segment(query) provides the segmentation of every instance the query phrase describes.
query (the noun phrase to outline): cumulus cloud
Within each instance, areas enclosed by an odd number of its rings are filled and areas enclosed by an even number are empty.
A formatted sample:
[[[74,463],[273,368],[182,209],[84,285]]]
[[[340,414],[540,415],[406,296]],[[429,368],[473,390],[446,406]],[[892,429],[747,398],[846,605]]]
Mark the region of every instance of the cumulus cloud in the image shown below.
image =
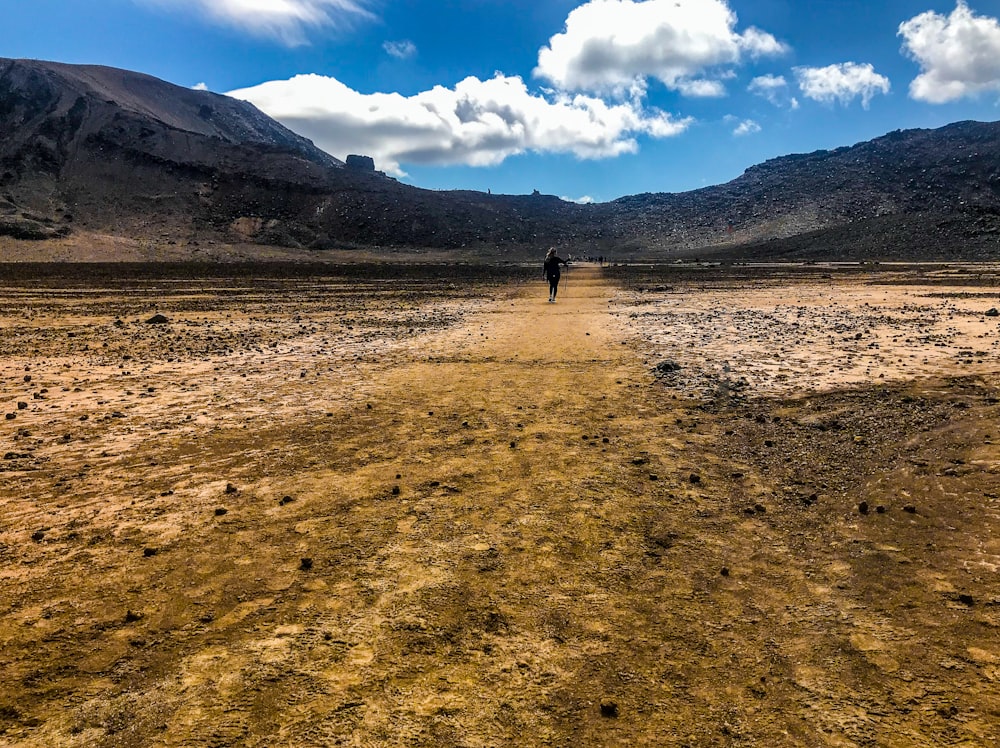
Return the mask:
[[[925,12],[901,24],[897,33],[904,39],[903,51],[920,65],[922,72],[910,84],[910,96],[915,99],[932,103],[943,103],[991,91],[1000,91],[1000,22],[995,18],[976,15],[963,0],[959,0],[955,10],[947,17],[932,11]]]
[[[561,196],[560,199],[565,202],[587,205],[585,204],[592,204],[596,201],[590,195],[585,195],[577,198],[573,198],[565,196]]]
[[[230,92],[233,97],[246,100],[295,131],[311,139],[322,149],[338,157],[355,152],[372,156],[381,170],[403,176],[403,164],[489,166],[523,152],[570,153],[581,159],[598,159],[637,151],[639,134],[659,139],[676,135],[690,126],[691,118],[676,119],[661,111],[645,109],[635,100],[614,105],[590,96],[555,93],[542,96],[529,92],[521,77],[498,75],[486,81],[470,76],[451,89],[441,86],[407,97],[394,93],[365,94],[355,91],[334,78],[310,74]]]
[[[646,79],[653,78],[686,95],[717,96],[724,94],[723,82],[731,68],[746,59],[782,54],[788,49],[771,34],[752,27],[741,33],[736,31],[737,17],[725,0],[590,0],[568,14],[564,31],[550,38],[548,45],[540,50],[535,75],[549,81],[561,90],[623,93],[644,87]]]
[[[401,41],[387,41],[383,43],[383,49],[391,56],[398,59],[403,60],[409,59],[415,56],[417,52],[417,48],[413,42],[406,40]]]
[[[796,98],[791,96],[789,84],[783,76],[765,75],[753,78],[748,86],[749,92],[765,99],[775,106],[780,107],[786,106],[792,109],[797,109],[799,104]]]
[[[875,72],[872,64],[848,62],[819,68],[815,67],[798,67],[794,69],[801,91],[807,97],[823,103],[839,102],[845,106],[856,98],[861,98],[862,106],[867,109],[872,98],[878,93],[887,94],[891,88],[889,79]]]
[[[373,18],[366,5],[368,0],[134,0],[138,2],[184,12],[195,11],[218,24],[234,27],[255,35],[272,37],[289,46],[301,45],[307,41],[306,31],[311,28],[340,26],[362,17]]]
[[[744,120],[734,129],[733,134],[736,136],[744,136],[761,132],[761,126],[755,121],[751,119]]]
[[[209,89],[205,82],[200,82],[191,87],[193,90],[202,91],[208,91]]]

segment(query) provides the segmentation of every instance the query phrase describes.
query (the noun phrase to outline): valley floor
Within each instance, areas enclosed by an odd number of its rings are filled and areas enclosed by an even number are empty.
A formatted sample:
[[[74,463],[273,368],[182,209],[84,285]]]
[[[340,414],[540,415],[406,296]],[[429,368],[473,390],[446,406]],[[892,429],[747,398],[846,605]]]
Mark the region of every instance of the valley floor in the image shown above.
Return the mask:
[[[535,274],[454,268],[436,277],[281,277],[5,279],[0,305],[0,658],[0,746],[538,746],[993,746],[1000,741],[1000,322],[1000,277],[983,268],[727,273],[579,266],[567,271],[555,305]]]

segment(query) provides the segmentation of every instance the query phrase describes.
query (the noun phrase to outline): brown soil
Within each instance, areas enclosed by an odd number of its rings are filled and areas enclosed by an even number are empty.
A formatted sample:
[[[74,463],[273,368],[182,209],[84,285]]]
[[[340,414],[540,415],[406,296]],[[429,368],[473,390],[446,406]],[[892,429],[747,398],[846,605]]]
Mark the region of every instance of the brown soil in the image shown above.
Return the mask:
[[[0,392],[7,418],[0,427],[0,746],[516,745],[861,746],[996,745],[1000,737],[1000,392],[997,320],[982,313],[1000,301],[995,277],[834,277],[687,280],[643,288],[615,285],[595,267],[569,270],[557,304],[547,305],[542,282],[500,284],[486,277],[363,281],[339,279],[6,283],[0,315]],[[665,358],[682,367],[657,377],[652,368]],[[144,323],[159,311],[168,324]]]

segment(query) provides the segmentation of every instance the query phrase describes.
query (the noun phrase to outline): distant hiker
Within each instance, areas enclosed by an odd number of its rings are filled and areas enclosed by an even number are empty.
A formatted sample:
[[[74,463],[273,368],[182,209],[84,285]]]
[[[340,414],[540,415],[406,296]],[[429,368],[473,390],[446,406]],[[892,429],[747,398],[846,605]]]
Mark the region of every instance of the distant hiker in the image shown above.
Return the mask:
[[[543,276],[549,281],[550,289],[549,303],[555,303],[560,274],[559,265],[569,266],[567,262],[557,256],[555,247],[551,247],[547,253],[543,265]]]

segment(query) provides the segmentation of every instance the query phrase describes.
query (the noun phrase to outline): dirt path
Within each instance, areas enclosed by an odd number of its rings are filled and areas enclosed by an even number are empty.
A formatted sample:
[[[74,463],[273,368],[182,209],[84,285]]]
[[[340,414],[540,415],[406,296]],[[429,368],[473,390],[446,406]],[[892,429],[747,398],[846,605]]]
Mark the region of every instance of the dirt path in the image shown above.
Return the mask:
[[[715,400],[655,381],[623,297],[596,268],[576,267],[566,274],[558,303],[547,304],[544,284],[497,289],[494,299],[462,302],[461,322],[450,317],[451,303],[383,321],[405,331],[430,312],[450,321],[386,343],[331,343],[381,307],[302,320],[301,307],[226,309],[212,317],[213,335],[280,328],[275,340],[253,337],[242,355],[147,363],[135,373],[97,358],[86,371],[37,373],[60,358],[47,349],[24,384],[25,357],[5,365],[5,393],[19,397],[48,380],[45,395],[6,424],[5,449],[17,450],[0,480],[5,511],[0,539],[3,569],[0,617],[0,746],[515,745],[994,746],[1000,717],[1000,488],[992,425],[1000,415],[996,376],[914,383],[783,400]],[[90,329],[88,342],[115,340],[110,326]]]

